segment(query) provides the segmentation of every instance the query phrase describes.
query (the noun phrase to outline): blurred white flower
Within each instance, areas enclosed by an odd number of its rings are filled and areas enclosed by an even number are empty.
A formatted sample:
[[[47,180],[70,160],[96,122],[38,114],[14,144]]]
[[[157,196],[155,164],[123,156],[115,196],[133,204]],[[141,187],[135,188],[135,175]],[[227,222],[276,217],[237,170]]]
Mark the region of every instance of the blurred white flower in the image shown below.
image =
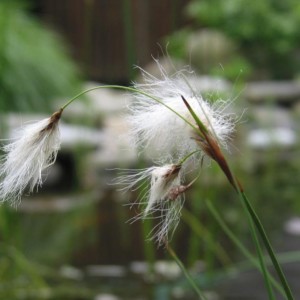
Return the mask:
[[[181,165],[166,165],[159,167],[153,167],[141,170],[127,170],[127,174],[119,177],[115,180],[115,184],[120,184],[125,186],[122,190],[141,190],[141,195],[136,204],[143,207],[142,212],[133,218],[132,221],[135,221],[139,219],[145,219],[152,218],[157,220],[157,223],[149,235],[151,240],[153,239],[157,241],[159,245],[165,244],[177,226],[179,221],[184,198],[183,194],[184,190],[181,185],[181,174],[180,176]]]
[[[16,205],[20,200],[22,195],[26,187],[29,187],[29,191],[32,192],[35,186],[39,187],[42,183],[42,171],[49,166],[54,163],[60,146],[60,137],[58,123],[61,116],[62,110],[60,110],[52,115],[51,117],[26,126],[19,131],[18,136],[12,143],[5,145],[2,149],[6,155],[1,159],[0,172],[1,181],[0,186],[0,197],[2,202],[8,201]]]
[[[228,139],[234,128],[233,116],[224,112],[229,104],[228,101],[219,100],[212,104],[203,99],[199,91],[188,82],[185,75],[185,71],[178,72],[171,77],[167,76],[161,66],[162,79],[158,79],[142,70],[144,77],[145,84],[135,84],[135,88],[145,93],[149,94],[163,102],[168,108],[147,96],[140,93],[136,93],[133,103],[129,107],[131,113],[128,118],[131,128],[131,137],[134,143],[142,150],[149,147],[155,153],[153,157],[164,163],[170,160],[179,159],[198,149],[200,145],[193,139],[194,135],[192,127],[170,109],[172,109],[191,123],[196,126],[195,122],[183,101],[182,96],[185,98],[198,117],[201,121],[222,146],[227,147]]]

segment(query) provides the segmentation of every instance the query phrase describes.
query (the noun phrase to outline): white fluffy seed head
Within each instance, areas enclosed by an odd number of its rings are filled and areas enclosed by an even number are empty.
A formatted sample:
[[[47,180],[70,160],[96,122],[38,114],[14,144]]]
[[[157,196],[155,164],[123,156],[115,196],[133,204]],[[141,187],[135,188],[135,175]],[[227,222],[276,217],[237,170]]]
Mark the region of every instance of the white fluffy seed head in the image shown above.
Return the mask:
[[[176,228],[179,222],[181,210],[184,200],[184,191],[190,187],[193,181],[187,185],[181,185],[182,174],[188,171],[191,162],[198,166],[199,161],[206,157],[211,158],[207,149],[203,148],[201,141],[203,134],[197,127],[195,120],[182,98],[184,98],[192,110],[197,116],[208,131],[208,136],[220,145],[226,148],[231,135],[234,129],[235,118],[231,115],[224,113],[230,102],[219,100],[212,104],[205,100],[197,89],[188,81],[185,70],[176,73],[172,76],[167,76],[161,65],[157,62],[161,75],[159,79],[142,70],[144,80],[144,84],[135,84],[136,93],[133,101],[129,107],[130,113],[128,119],[131,130],[130,136],[132,140],[141,151],[147,150],[147,154],[165,166],[147,169],[137,174],[131,174],[121,181],[128,184],[131,188],[137,185],[142,188],[141,181],[148,179],[149,188],[144,193],[139,204],[144,204],[144,211],[132,220],[151,218],[157,219],[158,223],[151,232],[150,239],[156,240],[159,245],[165,244]],[[181,165],[179,174],[172,174],[177,176],[171,177],[169,170],[175,165],[168,165],[171,161]],[[190,71],[187,75],[190,77]]]
[[[6,155],[1,159],[0,170],[0,176],[1,180],[0,187],[0,196],[2,202],[7,201],[14,205],[18,204],[25,189],[29,186],[29,191],[32,192],[34,188],[40,186],[42,183],[42,171],[55,162],[58,151],[60,147],[60,137],[58,123],[61,113],[62,112],[57,112],[49,118],[40,121],[26,126],[17,132],[17,137],[9,144],[5,145],[2,149]]]
[[[148,202],[144,211],[144,215],[146,216],[157,202],[167,200],[171,189],[175,186],[180,185],[179,171],[175,165],[166,165],[161,167],[158,167],[152,170],[151,175],[151,184],[149,197]]]
[[[190,125],[172,111],[163,105],[143,94],[136,93],[133,103],[129,106],[131,114],[128,119],[131,127],[131,137],[134,143],[142,150],[147,148],[154,153],[152,157],[164,163],[176,160],[185,156],[191,152],[199,149],[199,145],[195,142],[194,138],[193,130]],[[173,76],[169,77],[165,74],[162,68],[162,79],[158,79],[145,72],[144,73],[145,84],[135,84],[135,88],[152,96],[158,99],[189,122],[196,126],[192,117],[180,96],[184,97],[202,122],[212,134],[216,137],[220,144],[226,147],[228,139],[234,128],[233,118],[228,115],[224,115],[225,102],[220,100],[212,104],[203,99],[199,92],[187,80],[184,71],[178,72]]]
[[[116,179],[115,183],[125,185],[124,190],[134,189],[133,190],[139,189],[143,190],[141,196],[137,204],[143,207],[143,211],[132,219],[133,222],[139,219],[156,219],[157,223],[149,235],[150,239],[156,240],[159,245],[166,243],[173,233],[178,224],[184,197],[181,193],[176,199],[171,199],[170,195],[173,189],[180,186],[181,180],[180,167],[176,165],[166,165],[159,167],[153,167],[146,169],[131,172]]]

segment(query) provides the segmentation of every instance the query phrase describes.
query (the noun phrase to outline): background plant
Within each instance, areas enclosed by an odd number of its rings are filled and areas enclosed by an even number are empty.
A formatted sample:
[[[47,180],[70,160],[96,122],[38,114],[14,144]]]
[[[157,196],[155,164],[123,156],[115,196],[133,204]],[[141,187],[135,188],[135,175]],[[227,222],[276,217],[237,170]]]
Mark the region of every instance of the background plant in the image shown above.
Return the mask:
[[[295,77],[299,74],[299,67],[300,63],[298,58],[300,35],[298,30],[300,23],[300,8],[299,1],[295,0],[281,1],[273,0],[263,1],[231,0],[227,1],[215,0],[192,0],[188,5],[186,9],[186,14],[193,21],[192,26],[185,30],[174,34],[170,40],[171,47],[170,53],[179,54],[183,55],[183,51],[176,49],[176,43],[180,45],[181,49],[187,39],[187,31],[193,32],[197,29],[211,29],[219,31],[235,43],[237,59],[232,58],[229,62],[224,65],[224,76],[231,76],[235,70],[238,76],[239,69],[243,68],[245,72],[251,74],[251,66],[255,71],[252,75],[258,78],[270,78],[279,79]],[[217,72],[216,66],[210,71]],[[218,62],[224,64],[222,60]]]
[[[80,82],[77,69],[69,57],[67,56],[65,47],[59,37],[53,32],[43,26],[32,16],[25,11],[25,5],[19,1],[11,0],[13,1],[1,1],[0,6],[0,111],[50,111],[52,101],[56,98],[69,96],[80,88]]]

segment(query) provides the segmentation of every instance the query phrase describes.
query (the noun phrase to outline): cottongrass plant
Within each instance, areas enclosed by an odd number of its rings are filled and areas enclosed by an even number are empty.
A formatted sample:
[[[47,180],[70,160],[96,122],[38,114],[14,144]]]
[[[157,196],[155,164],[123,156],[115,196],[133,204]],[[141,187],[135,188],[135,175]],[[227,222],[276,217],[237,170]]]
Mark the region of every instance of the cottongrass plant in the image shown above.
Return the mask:
[[[228,142],[234,129],[234,118],[230,115],[226,115],[225,111],[227,104],[222,101],[217,101],[213,106],[202,98],[200,93],[191,86],[183,73],[178,71],[173,78],[167,76],[161,67],[162,79],[157,79],[144,71],[145,84],[135,84],[135,101],[130,108],[131,112],[129,119],[132,129],[133,140],[142,150],[150,147],[158,154],[157,158],[163,165],[167,162],[181,167],[181,174],[187,169],[183,164],[187,162],[191,156],[197,157],[202,160],[194,160],[194,165],[199,168],[204,157],[217,163],[238,195],[249,221],[250,229],[259,260],[260,269],[263,275],[267,289],[269,299],[275,299],[272,286],[273,282],[271,276],[267,270],[260,243],[256,231],[257,230],[268,253],[282,285],[287,299],[294,299],[291,291],[262,225],[257,215],[247,197],[241,184],[233,174],[221,149],[228,148]],[[196,178],[188,184],[179,184],[171,190],[176,192],[171,196],[172,192],[168,191],[167,196],[160,197],[160,202],[169,202],[176,201],[177,197],[181,197],[184,192],[192,186]],[[166,228],[167,222],[163,221],[157,225],[161,227],[155,233],[159,244],[165,243],[170,254],[174,257],[173,252],[168,243],[169,232],[175,227]],[[151,195],[155,193],[156,187],[151,178],[148,200],[143,216],[147,214],[153,202]],[[178,206],[178,210],[175,214],[176,222],[182,206]],[[163,180],[164,186],[168,186]],[[132,183],[128,182],[131,188]]]
[[[134,219],[158,218],[150,237],[156,241],[159,245],[163,245],[180,265],[182,269],[184,267],[170,246],[169,242],[178,224],[184,200],[184,194],[199,177],[199,173],[192,181],[186,182],[186,175],[192,171],[201,169],[204,160],[209,160],[217,163],[238,195],[249,221],[249,225],[258,256],[260,269],[264,278],[268,293],[269,299],[274,299],[272,278],[267,270],[260,243],[256,232],[258,232],[271,260],[283,288],[286,298],[290,300],[294,299],[284,275],[261,223],[246,195],[241,184],[232,172],[223,153],[223,149],[227,149],[230,138],[234,130],[235,118],[225,112],[229,102],[219,101],[212,104],[202,98],[200,91],[191,86],[184,71],[178,72],[169,78],[161,67],[162,78],[158,79],[143,71],[145,83],[127,87],[115,85],[104,85],[92,88],[82,92],[70,100],[57,112],[47,119],[24,127],[18,139],[3,147],[5,155],[1,162],[0,174],[1,178],[0,189],[0,199],[14,204],[18,203],[27,186],[30,191],[42,184],[42,171],[54,162],[60,144],[58,124],[64,110],[82,95],[95,89],[108,88],[119,89],[134,93],[134,100],[130,108],[130,115],[128,119],[131,126],[131,140],[143,151],[149,147],[155,151],[155,166],[143,170],[131,171],[125,175],[118,178],[115,183],[122,184],[126,190],[142,189],[142,195],[138,202],[143,211]],[[200,293],[190,276],[186,276],[198,294]]]
[[[133,143],[143,152],[150,148],[152,152],[151,156],[159,165],[137,172],[121,176],[115,182],[125,185],[125,190],[135,189],[139,184],[145,188],[137,204],[145,209],[132,220],[153,218],[157,220],[156,224],[150,235],[150,239],[156,240],[159,246],[166,246],[173,234],[179,222],[184,199],[184,192],[192,186],[193,181],[187,184],[183,184],[184,179],[194,166],[198,167],[203,159],[208,157],[202,146],[197,134],[198,130],[197,125],[187,105],[183,99],[187,99],[190,106],[203,121],[208,132],[213,136],[227,149],[231,134],[234,130],[234,115],[223,113],[229,103],[219,100],[212,105],[201,97],[200,92],[190,85],[183,72],[178,72],[172,77],[167,76],[161,67],[162,78],[158,79],[143,71],[144,84],[135,84],[134,88],[139,92],[135,92],[133,101],[129,107],[130,114],[127,119],[130,125],[130,136]],[[158,103],[157,99],[162,99]]]

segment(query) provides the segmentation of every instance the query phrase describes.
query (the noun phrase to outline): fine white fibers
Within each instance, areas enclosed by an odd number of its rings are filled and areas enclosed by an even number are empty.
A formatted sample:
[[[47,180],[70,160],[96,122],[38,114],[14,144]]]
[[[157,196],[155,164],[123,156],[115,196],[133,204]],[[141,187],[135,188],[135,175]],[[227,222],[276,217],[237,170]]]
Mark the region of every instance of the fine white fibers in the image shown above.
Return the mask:
[[[172,171],[174,167],[173,165],[166,165],[166,166],[154,168],[151,173],[151,181],[150,192],[148,200],[146,207],[144,211],[144,215],[147,215],[155,204],[158,202],[167,200],[171,189],[176,186],[180,185],[180,179],[178,175],[178,171],[175,171],[175,173]]]
[[[131,115],[128,118],[131,128],[131,136],[134,143],[141,149],[149,148],[154,151],[154,155],[159,157],[159,161],[165,163],[171,160],[179,159],[200,148],[193,138],[194,137],[193,128],[181,118],[185,119],[196,127],[196,124],[181,97],[185,98],[200,120],[222,145],[226,147],[228,139],[234,128],[234,124],[232,116],[228,115],[224,115],[225,101],[217,101],[212,105],[202,98],[199,92],[189,84],[183,72],[176,73],[174,77],[167,77],[162,69],[162,79],[158,79],[144,72],[145,84],[136,84],[135,88],[160,100],[163,104],[143,94],[136,93],[134,100],[130,108]],[[169,109],[170,108],[179,114],[182,118]]]
[[[7,154],[1,159],[0,172],[1,181],[0,186],[0,196],[2,202],[9,201],[13,204],[16,204],[20,201],[22,194],[27,186],[29,186],[29,192],[33,191],[34,187],[42,185],[42,171],[49,166],[54,163],[58,151],[60,147],[60,137],[58,125],[59,118],[55,120],[51,117],[33,124],[27,125],[18,132],[18,137],[11,143],[6,145],[1,149]]]
[[[173,165],[165,165],[161,167],[153,167],[134,172],[130,174],[124,175],[118,178],[114,183],[125,185],[124,190],[132,190],[142,189],[141,196],[137,204],[143,207],[143,211],[131,220],[145,219],[152,218],[157,220],[157,224],[151,232],[149,238],[157,241],[159,245],[166,243],[176,227],[179,221],[184,198],[181,194],[174,199],[171,195],[172,190],[180,186],[181,182],[180,167]]]
[[[181,215],[181,211],[184,203],[184,195],[179,195],[175,200],[161,201],[152,207],[151,216],[149,213],[147,218],[155,218],[156,213],[157,211],[159,221],[157,225],[153,228],[149,235],[149,239],[156,241],[159,246],[166,245],[169,240],[173,235],[177,227],[180,220]]]
[[[157,62],[158,67],[162,73],[159,79],[141,69],[145,83],[133,85],[136,90],[133,101],[129,107],[130,113],[128,119],[130,126],[130,135],[133,143],[142,151],[147,150],[147,155],[164,166],[149,168],[137,173],[132,173],[124,177],[119,182],[125,184],[130,188],[142,190],[142,194],[137,204],[143,206],[143,211],[131,220],[151,218],[156,219],[156,224],[150,234],[150,239],[154,239],[160,245],[164,245],[172,235],[179,222],[184,199],[184,192],[191,186],[194,181],[187,185],[181,185],[183,175],[203,164],[203,158],[211,159],[210,153],[206,147],[211,145],[203,142],[204,136],[202,127],[198,129],[198,125],[191,111],[195,114],[206,129],[205,134],[222,147],[227,148],[231,135],[234,130],[235,120],[234,116],[225,112],[231,102],[221,100],[210,103],[204,99],[192,83],[197,81],[189,80],[191,73],[186,70],[177,72],[172,76],[168,76],[162,66]],[[175,165],[170,164],[175,162],[181,166],[173,169]],[[143,184],[146,180],[148,185]]]

